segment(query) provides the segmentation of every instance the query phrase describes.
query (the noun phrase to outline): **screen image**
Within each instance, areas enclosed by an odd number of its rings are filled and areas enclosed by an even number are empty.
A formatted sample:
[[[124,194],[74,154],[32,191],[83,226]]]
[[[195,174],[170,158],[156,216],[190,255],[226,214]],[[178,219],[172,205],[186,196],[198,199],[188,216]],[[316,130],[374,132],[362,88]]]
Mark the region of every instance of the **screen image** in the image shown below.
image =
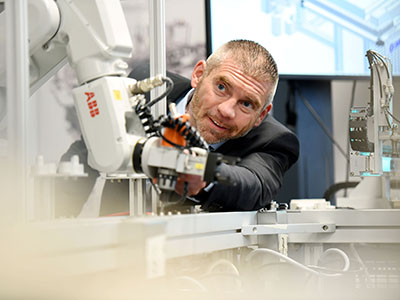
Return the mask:
[[[355,76],[369,76],[370,74],[366,51],[370,49],[374,50],[390,59],[392,63],[393,75],[400,76],[400,1],[394,0],[284,0],[209,0],[209,39],[211,52],[227,41],[234,39],[249,39],[258,42],[269,50],[277,63],[280,75]]]

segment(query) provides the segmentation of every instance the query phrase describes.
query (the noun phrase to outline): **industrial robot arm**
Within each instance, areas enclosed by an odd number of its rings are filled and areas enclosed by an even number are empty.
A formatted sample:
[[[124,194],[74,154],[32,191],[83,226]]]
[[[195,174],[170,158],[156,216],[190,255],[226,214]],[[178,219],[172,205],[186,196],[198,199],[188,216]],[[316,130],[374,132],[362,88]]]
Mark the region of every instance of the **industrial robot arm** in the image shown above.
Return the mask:
[[[214,169],[221,159],[208,154],[207,145],[198,134],[183,117],[177,115],[167,116],[154,120],[149,109],[158,99],[147,103],[143,94],[152,88],[167,83],[167,90],[172,88],[169,78],[159,76],[138,82],[134,79],[126,77],[128,65],[125,61],[132,54],[132,43],[121,5],[119,0],[33,0],[29,2],[29,12],[41,17],[48,26],[38,21],[37,34],[30,32],[30,53],[31,87],[40,84],[48,75],[55,66],[62,64],[66,56],[78,79],[79,86],[73,89],[74,102],[85,143],[88,149],[88,162],[91,167],[108,176],[128,176],[135,173],[144,173],[152,178],[157,177],[161,189],[173,190],[178,173],[199,175],[206,181],[214,181]],[[197,155],[187,155],[183,149],[188,149]]]

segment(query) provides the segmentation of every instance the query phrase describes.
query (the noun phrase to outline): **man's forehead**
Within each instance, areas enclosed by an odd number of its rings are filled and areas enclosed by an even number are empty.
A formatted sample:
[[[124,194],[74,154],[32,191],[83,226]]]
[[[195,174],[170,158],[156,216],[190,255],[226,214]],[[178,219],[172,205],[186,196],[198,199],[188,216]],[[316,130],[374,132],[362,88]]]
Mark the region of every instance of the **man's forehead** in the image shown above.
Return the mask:
[[[233,68],[226,65],[220,65],[209,73],[210,77],[214,80],[219,80],[227,83],[231,85],[234,85],[236,81],[253,86],[258,90],[259,94],[269,94],[274,85],[269,78],[268,80],[265,79],[263,80],[253,75],[246,72],[239,68]]]
[[[228,57],[228,58],[224,59],[219,65],[215,66],[209,74],[210,75],[215,74],[213,75],[218,75],[219,72],[224,72],[224,71],[228,72],[229,70],[237,73],[245,77],[249,77],[252,80],[269,87],[273,86],[273,81],[270,77],[265,75],[265,76],[260,77],[258,73],[257,74],[239,63],[233,59]]]

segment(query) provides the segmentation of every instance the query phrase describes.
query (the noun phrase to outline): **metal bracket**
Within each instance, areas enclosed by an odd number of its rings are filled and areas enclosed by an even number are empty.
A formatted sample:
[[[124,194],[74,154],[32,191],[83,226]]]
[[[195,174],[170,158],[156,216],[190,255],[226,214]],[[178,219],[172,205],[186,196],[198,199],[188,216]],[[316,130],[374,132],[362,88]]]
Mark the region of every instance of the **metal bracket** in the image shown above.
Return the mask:
[[[278,234],[301,233],[331,233],[336,231],[336,224],[318,223],[304,223],[300,224],[278,224],[256,225],[250,225],[242,226],[241,234],[245,235],[273,235]]]

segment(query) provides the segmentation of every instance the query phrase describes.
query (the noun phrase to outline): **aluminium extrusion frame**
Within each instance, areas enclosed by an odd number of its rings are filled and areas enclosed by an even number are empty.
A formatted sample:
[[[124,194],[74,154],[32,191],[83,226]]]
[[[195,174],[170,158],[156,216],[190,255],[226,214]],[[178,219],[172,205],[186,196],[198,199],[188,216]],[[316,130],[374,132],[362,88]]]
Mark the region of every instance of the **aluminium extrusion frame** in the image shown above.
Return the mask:
[[[348,243],[375,243],[400,244],[400,210],[342,210],[320,211],[290,211],[252,212],[205,213],[178,215],[135,217],[110,217],[91,219],[82,219],[58,220],[33,224],[37,233],[43,262],[49,261],[57,267],[60,263],[65,269],[66,275],[101,274],[105,272],[134,269],[142,271],[146,278],[153,278],[165,275],[166,260],[210,253],[217,251],[250,247],[276,249],[285,254],[304,255],[305,262],[314,263],[322,255],[323,244]],[[305,246],[304,252],[291,253],[292,248],[287,246],[301,244]],[[26,246],[30,246],[29,242],[36,241],[29,238]]]
[[[148,0],[149,8],[149,31],[150,49],[149,53],[150,63],[150,77],[162,74],[161,75],[166,76],[166,50],[165,27],[165,0]],[[129,184],[130,212],[130,216],[142,216],[147,210],[146,204],[150,199],[151,203],[150,212],[155,213],[157,212],[159,197],[158,193],[152,185],[150,188],[150,197],[147,197],[146,188],[146,184],[147,178],[139,178],[133,179],[135,180],[130,179]],[[156,103],[151,109],[152,115],[156,118],[167,113],[166,98],[163,98],[160,102]],[[150,91],[150,100],[153,100],[162,94],[167,89],[164,85],[151,90]]]
[[[256,225],[257,212],[212,213],[203,213],[182,215],[133,217],[105,217],[99,218],[55,220],[28,224],[16,232],[15,236],[22,236],[21,242],[18,246],[36,253],[32,265],[39,268],[41,264],[51,263],[51,267],[58,269],[62,268],[63,275],[70,276],[111,272],[133,268],[145,274],[143,278],[152,278],[164,275],[165,264],[168,259],[208,253],[224,250],[257,245],[257,237],[241,235],[241,227],[249,225]]]
[[[335,209],[333,210],[300,210],[274,211],[260,212],[257,216],[257,226],[244,228],[243,233],[258,236],[257,245],[261,248],[268,248],[280,252],[285,255],[292,256],[306,264],[316,264],[323,252],[324,245],[343,244],[359,244],[363,243],[372,244],[396,244],[400,245],[400,209],[366,209],[362,210],[344,209]],[[303,250],[299,251],[298,246],[303,245]]]
[[[67,240],[71,237],[80,239],[73,245],[74,253],[78,253],[79,249],[87,247],[94,250],[99,246],[108,247],[117,243],[117,237],[125,240],[137,234],[137,231],[124,230],[120,231],[121,226],[127,228],[124,224],[135,224],[141,228],[143,238],[147,240],[146,234],[152,227],[158,227],[159,234],[164,236],[165,240],[162,245],[166,259],[181,257],[249,246],[269,247],[264,242],[264,236],[288,235],[288,243],[302,243],[306,244],[325,243],[400,243],[400,210],[334,210],[290,211],[246,212],[206,213],[175,215],[136,217],[112,217],[92,219],[68,220],[45,222],[41,223],[41,228],[56,231],[61,228],[59,234],[64,236]],[[105,227],[111,234],[99,234]],[[79,240],[85,243],[80,244]]]
[[[29,217],[31,208],[29,204],[28,195],[28,168],[27,125],[29,90],[29,74],[28,17],[28,9],[27,0],[6,0],[5,5],[6,31],[6,85],[7,119],[7,139],[8,143],[6,153],[7,158],[11,163],[9,178],[15,187],[12,195],[16,204],[13,209],[9,214],[14,216],[20,222],[26,222]]]
[[[289,233],[288,239],[288,243],[380,243],[385,243],[389,244],[400,243],[400,209],[337,209],[333,210],[310,210],[296,211],[292,210],[275,212],[258,213],[258,224],[292,224],[292,226],[298,225],[303,226],[308,223],[319,224],[335,224],[336,228],[334,232],[318,233],[309,233],[305,232],[301,233]]]
[[[150,76],[155,76],[160,74],[164,76],[166,75],[166,51],[165,28],[165,0],[149,0],[149,13],[150,35]],[[153,116],[156,118],[167,113],[165,98],[151,108]],[[151,100],[162,94],[165,90],[165,86],[162,86],[150,91]]]
[[[246,236],[241,233],[244,226],[254,226],[257,221],[257,211],[251,211],[249,212],[208,213],[193,214],[159,217],[156,219],[166,222],[166,258],[172,258],[199,254],[222,250],[251,246],[255,246],[258,239],[254,236]]]

